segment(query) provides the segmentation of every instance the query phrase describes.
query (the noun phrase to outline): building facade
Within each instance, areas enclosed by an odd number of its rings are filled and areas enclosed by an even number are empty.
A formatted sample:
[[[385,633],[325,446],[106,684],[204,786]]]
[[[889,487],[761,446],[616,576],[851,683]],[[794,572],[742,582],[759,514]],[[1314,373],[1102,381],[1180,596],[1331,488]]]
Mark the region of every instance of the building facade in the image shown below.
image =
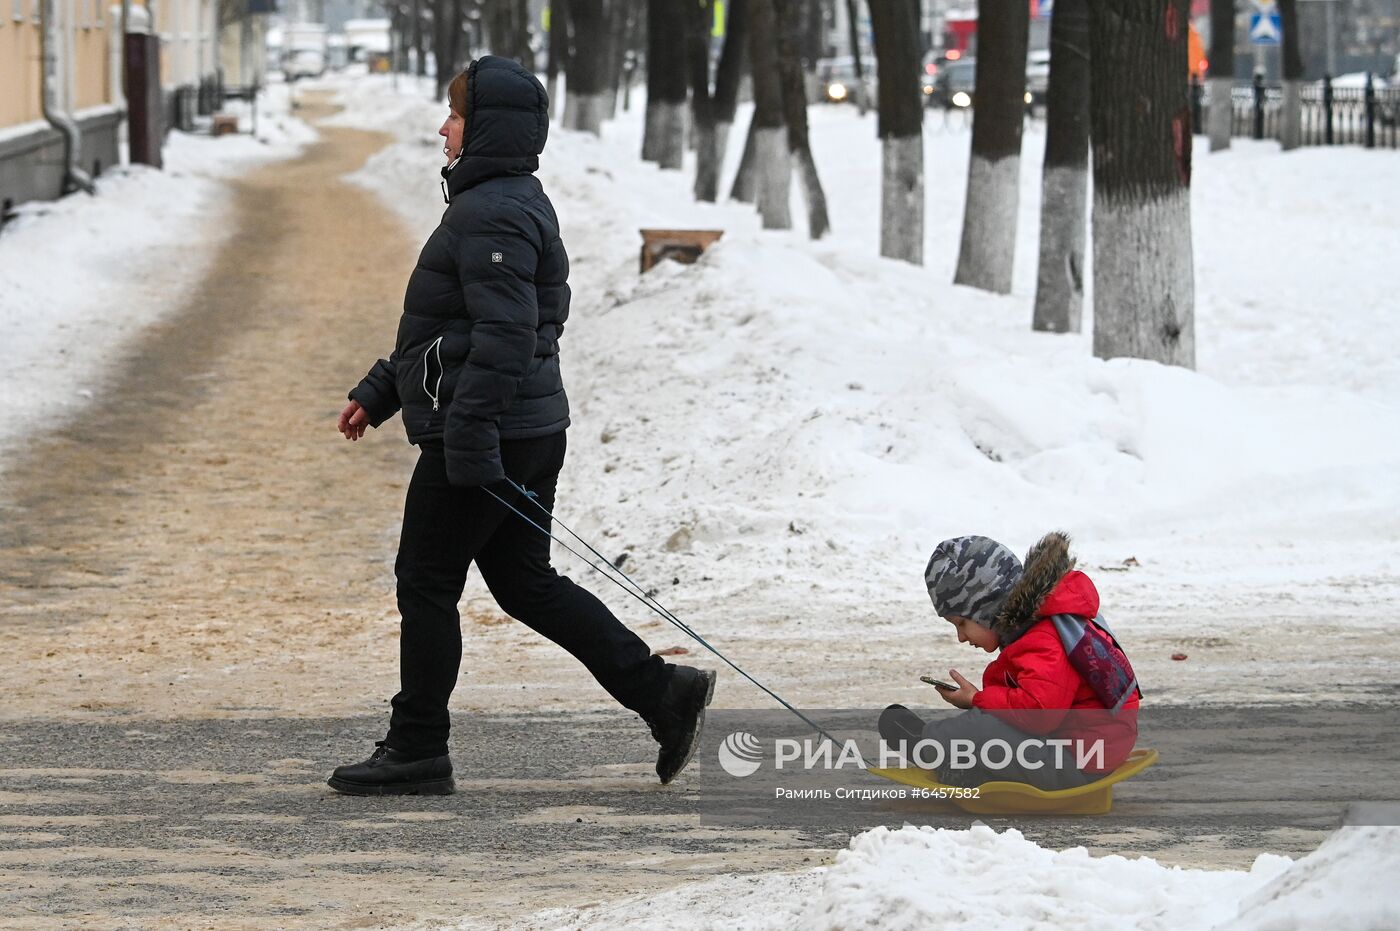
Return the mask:
[[[103,0],[0,0],[0,214],[27,200],[59,198],[121,159],[124,112],[121,35],[123,8]],[[218,56],[216,0],[151,0],[149,6],[130,1],[125,15],[130,32],[149,31],[152,13],[161,39],[162,76],[167,126],[182,125],[174,109],[190,97],[189,110],[197,109],[200,90],[217,86]]]

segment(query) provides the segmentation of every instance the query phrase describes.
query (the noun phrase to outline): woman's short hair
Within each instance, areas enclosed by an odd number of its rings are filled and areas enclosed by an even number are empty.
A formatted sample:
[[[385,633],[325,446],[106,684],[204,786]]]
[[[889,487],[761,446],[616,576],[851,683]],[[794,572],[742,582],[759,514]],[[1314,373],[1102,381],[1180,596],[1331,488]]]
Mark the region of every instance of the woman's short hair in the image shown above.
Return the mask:
[[[455,76],[449,84],[447,91],[450,106],[459,116],[466,117],[469,96],[468,79],[468,72],[464,70]]]

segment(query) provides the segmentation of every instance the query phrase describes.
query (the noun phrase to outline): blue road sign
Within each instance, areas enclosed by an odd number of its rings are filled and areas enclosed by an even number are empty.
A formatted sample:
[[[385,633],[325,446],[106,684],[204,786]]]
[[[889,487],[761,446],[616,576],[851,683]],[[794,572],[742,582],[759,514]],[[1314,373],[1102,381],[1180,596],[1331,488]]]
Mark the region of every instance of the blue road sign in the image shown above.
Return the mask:
[[[1250,18],[1249,38],[1252,45],[1267,46],[1278,46],[1281,41],[1282,31],[1280,15],[1275,8],[1267,13],[1255,12],[1251,13]]]

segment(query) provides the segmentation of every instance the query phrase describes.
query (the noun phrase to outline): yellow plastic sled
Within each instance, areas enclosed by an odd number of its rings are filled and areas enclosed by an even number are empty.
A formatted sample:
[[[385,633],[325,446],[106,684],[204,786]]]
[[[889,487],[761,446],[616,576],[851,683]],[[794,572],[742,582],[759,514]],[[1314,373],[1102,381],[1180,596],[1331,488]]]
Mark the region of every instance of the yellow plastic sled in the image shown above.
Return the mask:
[[[986,782],[977,788],[977,798],[960,798],[951,796],[951,788],[937,783],[935,773],[915,767],[905,768],[869,768],[868,772],[899,783],[923,789],[950,791],[949,801],[965,811],[977,814],[1106,814],[1112,809],[1113,785],[1136,775],[1158,761],[1157,750],[1143,748],[1132,751],[1123,764],[1106,776],[1080,787],[1050,791],[1042,790],[1026,784],[1006,781]]]

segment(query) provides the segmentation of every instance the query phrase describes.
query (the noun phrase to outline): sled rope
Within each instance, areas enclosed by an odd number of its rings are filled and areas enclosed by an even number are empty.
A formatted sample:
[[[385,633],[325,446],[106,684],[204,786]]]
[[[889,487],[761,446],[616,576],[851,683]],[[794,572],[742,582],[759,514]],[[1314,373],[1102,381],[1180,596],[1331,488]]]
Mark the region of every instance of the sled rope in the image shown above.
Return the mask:
[[[482,485],[482,489],[531,526],[545,534],[576,557],[704,647],[735,671],[838,747],[842,743],[802,712],[740,667],[667,609],[634,580],[542,505],[535,494],[507,477],[507,482],[599,560],[622,579],[615,577],[490,489]]]

